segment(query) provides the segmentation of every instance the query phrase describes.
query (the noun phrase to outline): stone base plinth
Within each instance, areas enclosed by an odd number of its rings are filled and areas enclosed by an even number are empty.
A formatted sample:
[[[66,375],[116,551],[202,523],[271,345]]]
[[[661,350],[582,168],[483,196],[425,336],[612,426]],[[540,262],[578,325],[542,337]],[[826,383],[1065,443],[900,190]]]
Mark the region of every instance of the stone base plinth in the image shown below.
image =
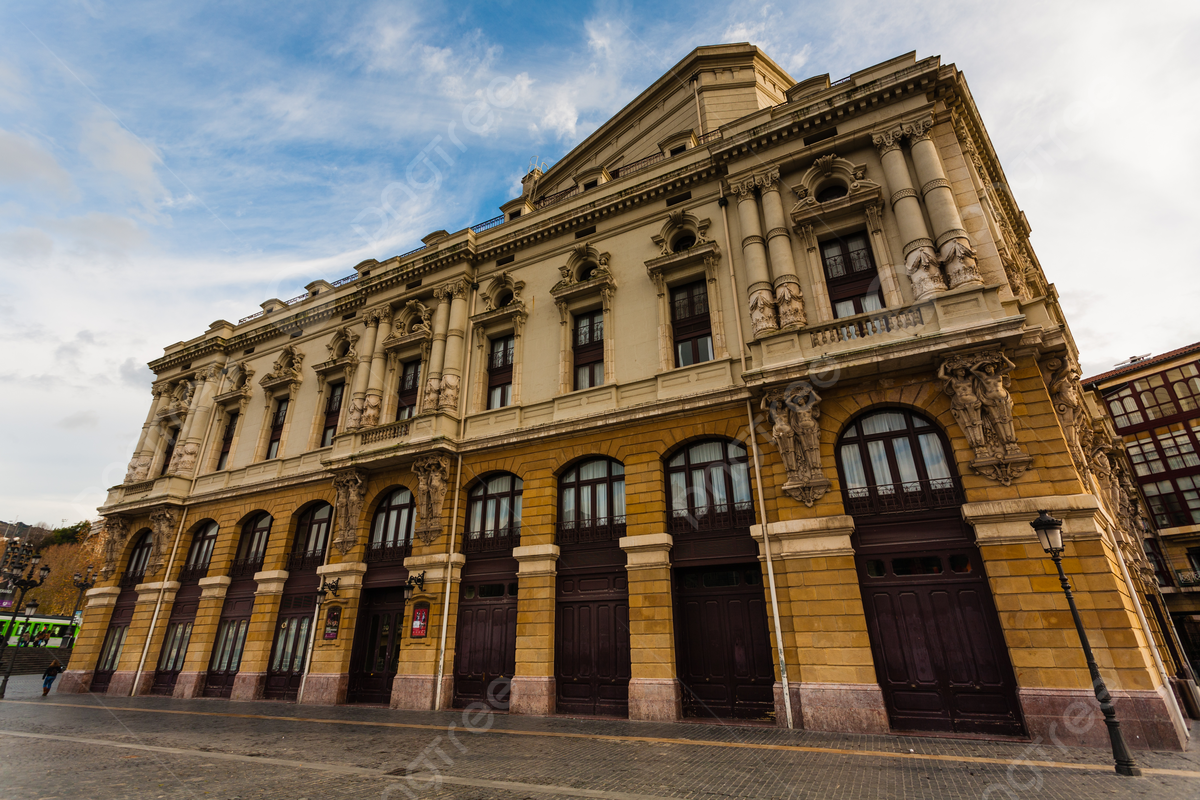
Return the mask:
[[[105,694],[112,696],[126,697],[131,696],[136,672],[131,670],[121,670],[114,672]]]
[[[802,711],[802,706],[800,690],[797,684],[789,682],[789,690],[792,718],[792,728],[801,730],[804,726]],[[776,716],[776,724],[780,727],[788,727],[787,720],[787,710],[784,700],[783,682],[775,682],[774,687],[774,697]]]
[[[251,701],[263,699],[265,684],[267,676],[265,672],[254,673],[250,672],[239,672],[235,677],[230,696],[231,701]]]
[[[629,719],[651,721],[675,721],[682,718],[682,697],[680,685],[673,679],[639,679],[635,678],[630,680],[628,693],[629,703]]]
[[[803,713],[804,729],[820,731],[875,734],[889,732],[889,726],[885,703],[881,689],[877,684],[800,683],[797,688]]]
[[[334,674],[320,673],[314,674],[310,672],[304,680],[301,703],[307,705],[336,705],[345,703],[348,689],[349,677],[348,673]]]
[[[1035,739],[1070,747],[1077,746],[1110,748],[1110,739],[1099,704],[1091,690],[1021,688],[1018,693],[1029,735]],[[1174,724],[1163,696],[1154,691],[1112,691],[1113,706],[1126,743],[1131,748],[1161,750],[1185,750],[1187,745],[1186,734]]]
[[[554,677],[524,677],[518,676],[511,679],[509,713],[545,716],[555,713],[556,708],[556,682]]]
[[[395,709],[428,711],[434,707],[436,679],[434,675],[397,675],[393,682],[390,707]],[[452,708],[453,694],[453,676],[443,676],[442,688],[441,709]]]
[[[140,696],[145,695],[149,695],[155,678],[155,671],[149,670],[141,673],[137,678],[137,687],[134,694]]]
[[[63,673],[57,683],[57,692],[62,693],[85,693],[89,691],[91,682],[94,672],[93,670],[68,670]]]
[[[202,696],[207,672],[181,672],[178,677],[171,697],[182,699],[189,699]]]

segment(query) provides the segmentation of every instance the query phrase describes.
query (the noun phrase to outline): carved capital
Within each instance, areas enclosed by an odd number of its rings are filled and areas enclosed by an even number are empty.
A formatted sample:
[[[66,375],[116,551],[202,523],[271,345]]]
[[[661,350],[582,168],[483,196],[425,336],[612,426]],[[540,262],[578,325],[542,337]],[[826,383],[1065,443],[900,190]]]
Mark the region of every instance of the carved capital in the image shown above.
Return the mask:
[[[903,129],[899,126],[890,129],[872,134],[872,142],[882,156],[892,151],[900,148],[901,142],[904,134]]]
[[[931,116],[916,121],[905,123],[903,127],[904,134],[913,143],[929,138],[929,133],[934,124]]]

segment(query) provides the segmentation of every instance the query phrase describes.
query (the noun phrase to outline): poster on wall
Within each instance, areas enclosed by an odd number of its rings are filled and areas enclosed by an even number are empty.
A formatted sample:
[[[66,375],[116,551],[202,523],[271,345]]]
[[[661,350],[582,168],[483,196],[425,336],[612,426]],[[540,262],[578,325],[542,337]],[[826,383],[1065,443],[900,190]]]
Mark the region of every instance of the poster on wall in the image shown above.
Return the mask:
[[[411,629],[411,637],[415,639],[418,638],[424,638],[427,636],[429,616],[429,603],[418,603],[413,610]]]
[[[341,614],[341,608],[336,606],[328,609],[325,620],[324,635],[324,640],[332,640],[337,639],[340,626]]]

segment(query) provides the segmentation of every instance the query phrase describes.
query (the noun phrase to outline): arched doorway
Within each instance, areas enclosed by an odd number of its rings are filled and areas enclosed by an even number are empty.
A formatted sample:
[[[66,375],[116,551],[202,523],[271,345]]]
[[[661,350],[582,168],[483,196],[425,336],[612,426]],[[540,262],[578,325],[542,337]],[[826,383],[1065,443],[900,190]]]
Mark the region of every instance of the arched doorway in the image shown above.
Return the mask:
[[[229,575],[232,582],[228,585],[205,679],[204,697],[229,698],[238,672],[253,610],[257,585],[253,575],[262,569],[273,521],[270,514],[260,512],[250,516],[244,523],[233,563]]]
[[[136,586],[143,582],[153,545],[153,534],[149,529],[145,529],[137,535],[126,569],[119,582],[121,591],[116,600],[89,689],[91,692],[102,693],[107,691],[118,666],[121,653],[136,606],[137,598]]]
[[[388,704],[397,670],[405,610],[404,585],[409,575],[402,561],[411,554],[415,512],[413,492],[403,486],[385,492],[374,513],[366,554],[367,570],[364,577],[351,658],[347,702]]]
[[[264,698],[292,701],[296,699],[303,677],[312,640],[312,630],[315,625],[316,593],[320,582],[316,570],[324,563],[332,510],[330,504],[322,502],[308,508],[300,515],[292,550],[287,563],[288,570],[275,627],[275,636],[264,689]]]
[[[454,706],[463,707],[474,702],[482,702],[499,709],[507,709],[511,680],[514,674],[517,608],[517,562],[512,556],[512,548],[519,544],[523,481],[512,473],[500,473],[481,478],[469,489],[466,528],[463,539],[463,550],[466,560],[461,576],[454,671]]]
[[[151,694],[172,695],[184,663],[201,594],[200,579],[205,577],[219,530],[218,524],[210,519],[197,525],[185,560],[178,577],[180,585],[172,605],[166,632],[151,686]]]
[[[625,477],[622,463],[604,458],[594,458],[572,465],[559,479],[559,514],[555,539],[560,549],[557,565],[555,631],[556,710],[563,713],[628,716],[628,688],[631,672],[628,583],[624,555],[618,540],[625,535]]]
[[[1016,682],[981,558],[970,528],[961,519],[962,492],[945,437],[929,420],[906,409],[887,409],[867,413],[845,429],[838,443],[837,461],[847,511],[854,516],[856,564],[876,669],[893,730],[941,731],[1019,736],[1025,732],[1016,695]]]
[[[738,442],[713,439],[690,444],[676,451],[667,461],[666,471],[669,506],[669,529],[674,539],[672,550],[677,674],[683,690],[683,709],[685,716],[751,719],[773,719],[775,674],[757,546],[748,530],[755,522],[746,449]]]

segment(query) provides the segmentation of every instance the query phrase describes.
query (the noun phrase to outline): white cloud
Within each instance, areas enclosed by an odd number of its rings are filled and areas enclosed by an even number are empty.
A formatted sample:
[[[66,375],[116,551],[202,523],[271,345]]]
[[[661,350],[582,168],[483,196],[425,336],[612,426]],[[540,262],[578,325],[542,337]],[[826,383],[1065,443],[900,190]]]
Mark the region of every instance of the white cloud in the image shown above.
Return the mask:
[[[93,410],[83,410],[70,415],[59,420],[56,424],[57,427],[67,430],[96,427],[99,422],[99,417]]]
[[[70,174],[61,167],[55,157],[34,141],[6,130],[0,130],[0,183],[19,184],[32,184],[33,189],[48,189],[61,199],[72,199],[78,195]]]
[[[131,194],[144,211],[153,216],[169,195],[156,173],[156,168],[162,165],[162,159],[153,147],[124,128],[103,111],[97,111],[83,125],[80,152],[98,169],[115,175],[119,180],[118,192]]]

